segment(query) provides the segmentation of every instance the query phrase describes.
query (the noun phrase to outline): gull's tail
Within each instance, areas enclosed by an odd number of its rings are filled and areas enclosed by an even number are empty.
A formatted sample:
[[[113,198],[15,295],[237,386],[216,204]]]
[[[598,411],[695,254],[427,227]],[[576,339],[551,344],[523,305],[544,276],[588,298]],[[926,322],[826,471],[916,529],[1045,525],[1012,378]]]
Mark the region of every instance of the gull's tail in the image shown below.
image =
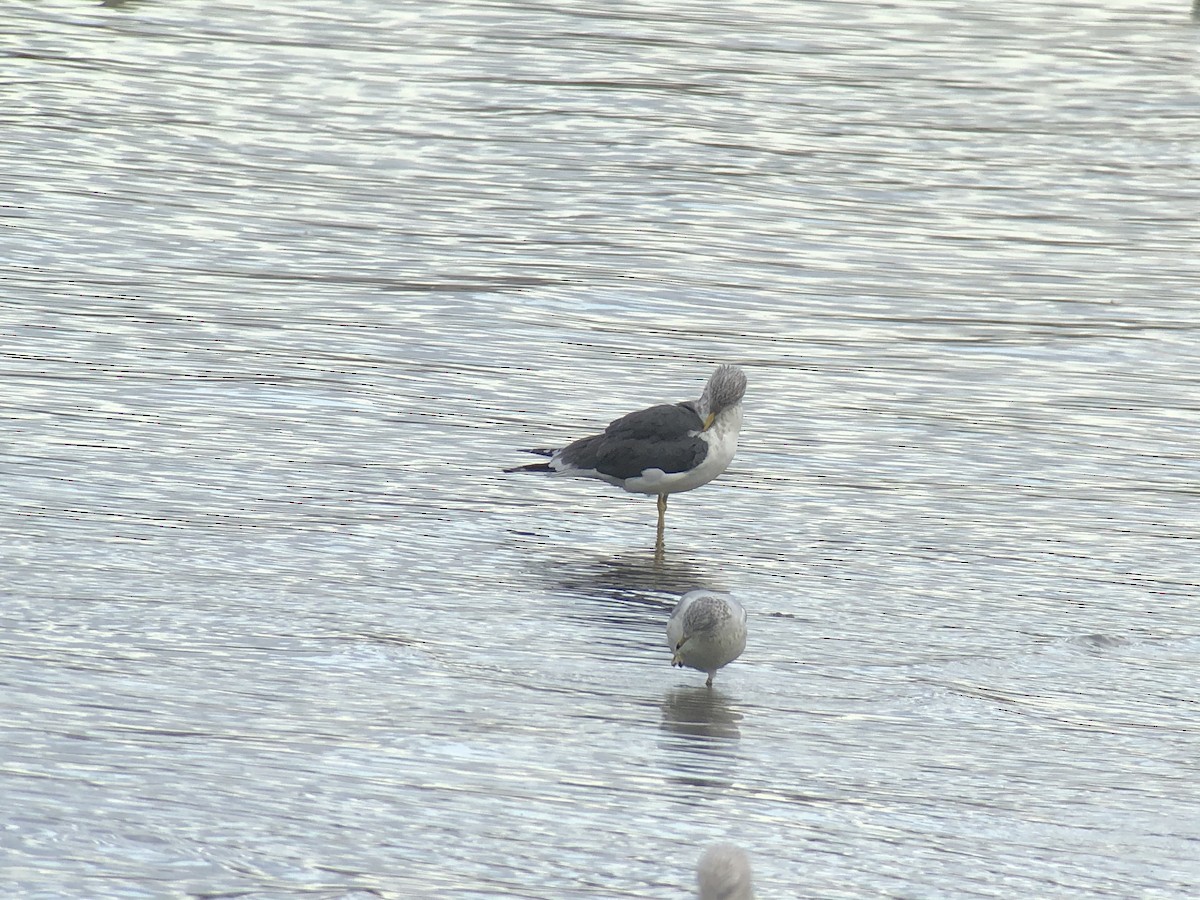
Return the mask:
[[[539,473],[552,473],[556,471],[547,463],[536,463],[506,469],[502,470],[506,473],[524,472]],[[553,449],[540,448],[524,449],[523,452],[550,457],[554,455],[557,451]]]

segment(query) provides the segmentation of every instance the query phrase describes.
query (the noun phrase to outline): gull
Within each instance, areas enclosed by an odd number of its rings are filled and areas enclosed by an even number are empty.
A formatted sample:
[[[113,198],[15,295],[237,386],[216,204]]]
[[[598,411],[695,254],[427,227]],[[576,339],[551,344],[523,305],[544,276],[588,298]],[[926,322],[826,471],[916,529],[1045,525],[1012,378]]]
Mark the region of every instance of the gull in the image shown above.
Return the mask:
[[[548,462],[515,467],[504,471],[554,474],[598,479],[632,492],[658,496],[657,546],[662,546],[668,495],[703,486],[725,471],[735,454],[742,418],[742,402],[747,384],[745,373],[735,365],[719,365],[709,379],[697,401],[657,405],[625,415],[609,424],[602,433],[582,438],[559,449],[534,449],[525,451],[549,457]]]
[[[752,900],[753,892],[749,859],[742,849],[730,843],[719,843],[708,848],[698,862],[696,874],[699,900]]]
[[[709,673],[706,684],[711,689],[716,671],[741,656],[746,644],[746,610],[729,595],[698,588],[683,595],[674,609],[667,624],[668,646],[673,650],[672,665],[691,668]]]

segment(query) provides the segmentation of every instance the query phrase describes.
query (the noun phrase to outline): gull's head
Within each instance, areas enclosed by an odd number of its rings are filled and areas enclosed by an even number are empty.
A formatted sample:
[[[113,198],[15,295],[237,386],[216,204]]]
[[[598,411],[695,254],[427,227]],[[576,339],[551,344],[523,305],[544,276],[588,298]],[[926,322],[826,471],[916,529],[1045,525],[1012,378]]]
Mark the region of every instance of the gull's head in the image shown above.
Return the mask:
[[[747,387],[747,378],[740,367],[726,364],[718,367],[708,381],[697,405],[697,410],[704,421],[706,430],[721,412],[734,407],[741,403]]]
[[[733,844],[721,843],[710,847],[701,857],[697,866],[697,884],[699,900],[751,900],[754,896],[750,863],[746,853]]]
[[[683,661],[684,655],[684,646],[692,635],[684,635],[675,645],[671,665],[683,668],[684,663]]]

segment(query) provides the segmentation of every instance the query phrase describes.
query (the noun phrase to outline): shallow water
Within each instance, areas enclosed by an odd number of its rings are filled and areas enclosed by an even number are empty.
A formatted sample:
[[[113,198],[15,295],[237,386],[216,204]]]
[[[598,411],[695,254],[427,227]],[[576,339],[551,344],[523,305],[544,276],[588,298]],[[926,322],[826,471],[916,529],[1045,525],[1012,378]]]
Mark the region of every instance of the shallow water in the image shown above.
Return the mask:
[[[34,3],[8,11],[0,135],[3,385],[0,785],[0,885],[22,897],[680,897],[706,844],[729,838],[750,852],[761,897],[1188,897],[1200,891],[1198,615],[1200,308],[1196,300],[1196,29],[1187,12],[1144,2],[862,5],[833,2],[704,5],[301,3],[271,13],[251,4]],[[716,360],[741,362],[751,377],[740,453],[725,477],[670,502],[665,558],[653,558],[654,503],[598,484],[502,475],[523,447],[561,444],[643,404],[695,398]],[[671,670],[663,631],[675,595],[697,585],[733,591],[750,611],[750,645],[707,692],[700,673]]]

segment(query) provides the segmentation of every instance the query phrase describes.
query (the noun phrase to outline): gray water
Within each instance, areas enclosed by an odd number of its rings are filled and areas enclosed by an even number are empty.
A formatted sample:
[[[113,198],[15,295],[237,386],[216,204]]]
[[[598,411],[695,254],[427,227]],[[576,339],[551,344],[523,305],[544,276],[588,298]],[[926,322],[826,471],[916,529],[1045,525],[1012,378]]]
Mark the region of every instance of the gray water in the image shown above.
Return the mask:
[[[857,3],[447,3],[7,2],[1,26],[0,569],[0,886],[8,897],[685,897],[703,847],[731,839],[752,855],[759,897],[1191,897],[1200,892],[1200,545],[1197,29],[1186,6],[1147,0]],[[654,558],[654,502],[598,483],[503,475],[523,447],[559,445],[639,406],[694,398],[716,362],[740,362],[751,378],[740,452],[722,479],[670,502],[665,558]],[[697,585],[732,591],[750,610],[748,650],[705,691],[702,673],[670,669],[663,628],[676,595]]]

